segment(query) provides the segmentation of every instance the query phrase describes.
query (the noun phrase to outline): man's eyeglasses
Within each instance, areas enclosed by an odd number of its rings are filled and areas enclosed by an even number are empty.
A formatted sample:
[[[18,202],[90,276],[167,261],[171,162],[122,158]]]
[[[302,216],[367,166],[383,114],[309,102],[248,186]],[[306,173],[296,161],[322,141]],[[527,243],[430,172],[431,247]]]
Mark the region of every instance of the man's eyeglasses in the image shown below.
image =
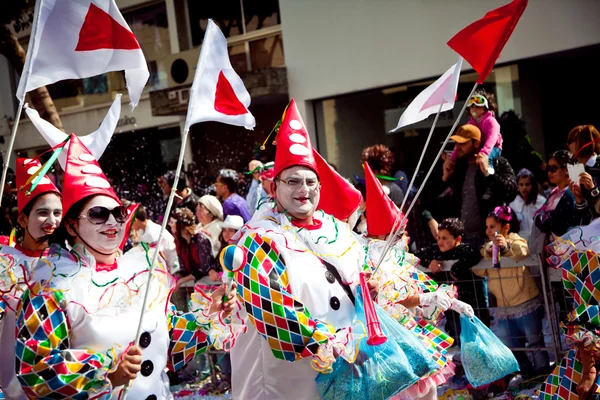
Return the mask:
[[[127,208],[123,206],[119,206],[112,209],[112,210],[102,206],[96,206],[89,209],[85,215],[80,215],[79,218],[82,219],[87,219],[91,223],[97,225],[103,224],[107,222],[111,214],[113,215],[117,223],[125,223],[127,215]]]
[[[319,183],[320,182],[316,179],[303,179],[291,178],[286,180],[279,178],[277,180],[282,182],[289,186],[290,188],[295,189],[300,188],[304,183],[310,189],[314,189],[318,187]]]

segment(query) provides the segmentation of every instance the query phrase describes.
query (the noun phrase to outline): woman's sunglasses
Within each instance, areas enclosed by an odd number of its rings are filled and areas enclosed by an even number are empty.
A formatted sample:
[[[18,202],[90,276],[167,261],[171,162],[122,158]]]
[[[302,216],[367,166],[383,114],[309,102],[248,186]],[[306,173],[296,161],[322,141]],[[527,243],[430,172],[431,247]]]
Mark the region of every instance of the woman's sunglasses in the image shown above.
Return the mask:
[[[549,172],[556,173],[559,169],[564,168],[556,165],[547,165],[547,171]]]
[[[90,223],[98,225],[103,224],[107,222],[111,214],[112,214],[115,219],[117,223],[125,223],[127,215],[127,208],[124,206],[119,206],[112,209],[112,210],[102,206],[96,206],[91,208],[87,211],[87,215],[82,215],[78,218],[83,218],[87,219]]]

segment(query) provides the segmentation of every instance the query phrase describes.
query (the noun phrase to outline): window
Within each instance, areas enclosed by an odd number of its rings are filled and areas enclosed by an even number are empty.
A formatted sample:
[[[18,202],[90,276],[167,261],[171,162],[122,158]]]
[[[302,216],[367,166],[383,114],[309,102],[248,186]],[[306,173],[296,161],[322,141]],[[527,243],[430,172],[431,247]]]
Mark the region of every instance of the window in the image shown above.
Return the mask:
[[[423,148],[435,115],[426,120],[402,128],[398,133],[389,134],[390,129],[395,128],[402,113],[418,94],[429,85],[435,81],[437,77],[427,80],[333,97],[315,102],[315,117],[319,150],[329,161],[339,166],[343,176],[361,175],[360,156],[363,148],[376,143],[385,144],[393,150],[396,156],[396,168],[401,169],[411,175]],[[495,68],[482,87],[496,96],[499,114],[512,109],[518,114],[522,113],[520,96],[518,88],[519,78],[517,64]],[[441,113],[424,160],[424,167],[436,162],[435,156],[448,133],[478,77],[477,73],[462,73],[458,89],[458,99],[453,110]],[[466,123],[469,115],[463,115],[461,123]]]
[[[188,10],[190,18],[190,26],[192,42],[192,47],[201,46],[209,19],[212,18],[215,23],[219,26],[223,33],[227,38],[245,34],[270,27],[276,26],[281,23],[279,9],[278,0],[222,0],[215,2],[206,2],[195,0],[187,0]]]

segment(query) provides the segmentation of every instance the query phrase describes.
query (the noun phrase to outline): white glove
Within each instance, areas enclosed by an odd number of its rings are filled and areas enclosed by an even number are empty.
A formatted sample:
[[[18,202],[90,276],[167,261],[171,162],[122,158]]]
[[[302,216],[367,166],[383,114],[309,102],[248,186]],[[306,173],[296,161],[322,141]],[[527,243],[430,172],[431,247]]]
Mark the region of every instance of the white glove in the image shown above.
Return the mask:
[[[450,309],[455,311],[462,315],[463,314],[467,316],[468,318],[472,318],[474,315],[474,311],[471,305],[457,299],[452,299],[452,304],[450,308]]]
[[[445,293],[441,293],[436,292],[432,293],[424,293],[419,295],[420,303],[421,308],[427,308],[431,306],[439,308],[443,311],[447,310],[452,306],[452,301],[450,297]]]

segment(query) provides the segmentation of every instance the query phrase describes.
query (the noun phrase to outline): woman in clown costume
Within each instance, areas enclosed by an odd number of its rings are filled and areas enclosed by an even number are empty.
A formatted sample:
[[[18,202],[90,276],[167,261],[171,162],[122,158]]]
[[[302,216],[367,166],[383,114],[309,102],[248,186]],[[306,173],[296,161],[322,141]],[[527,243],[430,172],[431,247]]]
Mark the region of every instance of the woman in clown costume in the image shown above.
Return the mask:
[[[0,247],[0,326],[0,387],[7,399],[27,399],[16,377],[14,368],[15,342],[15,311],[18,307],[18,301],[24,289],[24,281],[30,275],[32,266],[36,260],[47,254],[49,237],[59,225],[62,217],[62,208],[60,191],[56,187],[45,175],[40,178],[36,186],[31,185],[36,181],[28,182],[42,167],[37,160],[18,158],[16,164],[16,181],[18,192],[18,209],[19,215],[15,232],[15,247],[5,246]]]
[[[589,225],[575,228],[547,247],[552,254],[548,259],[551,266],[562,269],[563,286],[573,301],[573,308],[566,321],[561,322],[561,328],[567,339],[567,344],[571,347],[559,364],[541,387],[538,394],[541,400],[600,399],[600,378],[597,371],[597,366],[600,361],[600,320],[599,316],[600,290],[600,219],[596,219]]]
[[[472,316],[474,312],[469,305],[454,298],[452,288],[447,286],[440,287],[426,275],[416,268],[419,262],[417,258],[408,252],[408,239],[404,234],[392,247],[382,262],[381,267],[375,274],[375,279],[379,280],[380,290],[377,300],[380,306],[403,325],[414,333],[423,343],[440,367],[439,369],[421,379],[414,385],[397,395],[394,399],[410,399],[421,398],[445,382],[454,374],[454,366],[446,356],[447,350],[455,340],[434,326],[444,308],[436,304],[421,301],[423,293],[435,293],[448,301],[450,309]],[[369,259],[375,266],[379,261],[385,246],[385,239],[392,229],[398,213],[398,209],[385,193],[381,184],[372,171],[369,165],[365,163],[367,231],[369,235],[367,249]],[[419,316],[415,313],[417,306],[420,310]]]
[[[232,392],[235,399],[320,399],[321,395],[315,381],[320,372],[327,372],[338,356],[352,363],[356,357],[355,336],[360,333],[352,330],[356,317],[354,304],[360,275],[364,270],[366,258],[363,241],[342,221],[358,208],[361,194],[331,168],[311,146],[309,137],[293,100],[285,113],[277,137],[277,148],[273,173],[275,207],[261,209],[232,239],[236,246],[226,248],[222,256],[224,267],[234,270],[242,309],[240,315],[247,331],[238,335],[234,331],[234,344],[231,351],[232,367]],[[423,346],[419,356],[411,360],[410,367],[417,371],[424,365],[435,365]],[[437,304],[444,299],[435,295],[427,300],[432,304]],[[399,387],[409,386],[412,382],[388,382]],[[435,390],[431,390],[428,398],[435,398]],[[378,290],[374,280],[370,290]],[[244,255],[235,258],[231,253]]]
[[[16,369],[18,378],[26,395],[31,398],[119,398],[126,385],[130,385],[128,395],[132,399],[171,399],[165,368],[177,370],[212,344],[219,345],[217,324],[220,310],[229,310],[233,303],[222,304],[225,287],[220,288],[202,310],[186,314],[179,313],[169,302],[173,281],[162,263],[156,266],[151,284],[147,286],[151,253],[146,245],[144,251],[131,251],[120,257],[118,249],[123,239],[127,214],[94,157],[75,135],[70,135],[63,194],[64,219],[52,236],[50,254],[36,263],[28,290],[24,293],[17,315]],[[145,310],[139,346],[133,346],[145,292],[149,290],[149,302]]]

